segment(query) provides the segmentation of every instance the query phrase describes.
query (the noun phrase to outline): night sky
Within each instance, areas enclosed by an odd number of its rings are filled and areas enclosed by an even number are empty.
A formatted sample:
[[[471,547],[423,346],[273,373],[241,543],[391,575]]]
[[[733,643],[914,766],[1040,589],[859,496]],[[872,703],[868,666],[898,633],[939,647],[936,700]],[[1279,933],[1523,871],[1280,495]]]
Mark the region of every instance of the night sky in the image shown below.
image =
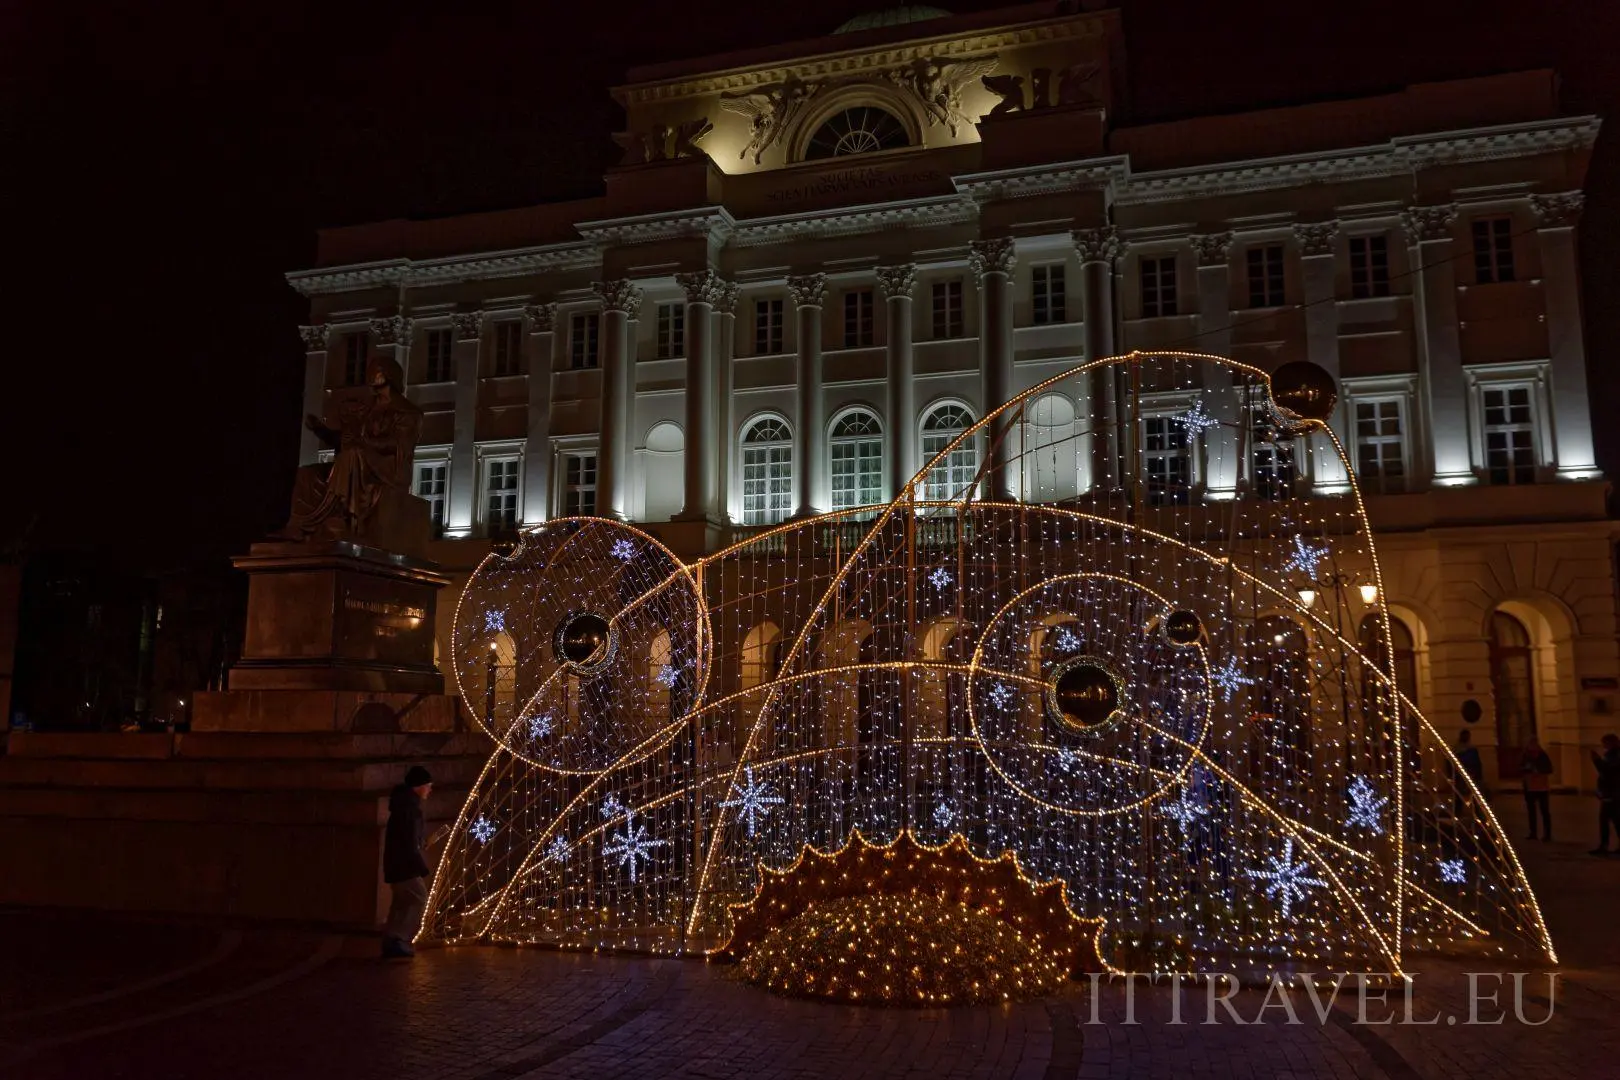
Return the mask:
[[[591,195],[618,153],[608,137],[621,121],[605,90],[632,65],[819,35],[878,0],[798,4],[740,2],[552,4],[214,0],[18,4],[0,9],[4,121],[8,256],[5,443],[11,494],[0,502],[0,548],[88,548],[156,569],[209,560],[240,550],[282,519],[296,457],[303,359],[296,331],[307,309],[281,276],[312,261],[316,228],[400,216],[429,216]],[[1611,47],[1620,37],[1620,5],[1594,0],[1301,4],[1123,0],[1134,120],[1165,118],[1393,89],[1407,83],[1551,65],[1562,73],[1564,108],[1613,115],[1620,91]],[[1606,370],[1620,345],[1620,306],[1593,302],[1620,289],[1620,131],[1608,127],[1598,143],[1581,232],[1594,393],[1611,399],[1620,381]],[[1611,476],[1620,470],[1620,425],[1600,422],[1600,457]],[[1002,5],[945,1],[957,13]]]

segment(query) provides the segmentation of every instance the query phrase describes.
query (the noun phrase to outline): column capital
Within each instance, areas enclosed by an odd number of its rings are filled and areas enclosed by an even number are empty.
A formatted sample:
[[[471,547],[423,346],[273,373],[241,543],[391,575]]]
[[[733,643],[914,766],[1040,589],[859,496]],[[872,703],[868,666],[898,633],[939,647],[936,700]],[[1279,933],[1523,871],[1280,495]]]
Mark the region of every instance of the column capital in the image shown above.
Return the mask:
[[[464,312],[451,314],[451,320],[457,341],[477,340],[481,335],[484,316],[482,312]]]
[[[549,302],[526,305],[523,312],[529,322],[531,335],[554,332],[557,304]]]
[[[370,329],[381,345],[395,345],[407,343],[411,333],[412,322],[409,318],[398,315],[388,317],[370,319]]]
[[[687,303],[704,303],[714,307],[718,306],[722,300],[728,284],[711,269],[706,269],[697,272],[679,273],[675,276],[677,285],[685,292]]]
[[[628,279],[615,279],[607,281],[592,283],[592,289],[601,297],[604,310],[611,312],[622,312],[630,318],[634,318],[638,315],[642,297],[642,290]]]
[[[875,275],[885,299],[910,298],[917,280],[917,267],[912,263],[890,266],[879,266],[875,268]]]
[[[307,353],[325,351],[328,347],[330,328],[326,323],[317,325],[303,325],[298,328]]]
[[[1574,227],[1584,206],[1584,193],[1578,190],[1558,193],[1531,195],[1532,206],[1540,229]]]
[[[726,282],[722,280],[714,302],[714,309],[717,313],[728,316],[733,316],[741,291],[741,286],[734,282]]]
[[[1094,228],[1076,229],[1071,234],[1076,252],[1082,263],[1108,263],[1124,255],[1124,244],[1113,226],[1102,226]]]
[[[1302,255],[1306,257],[1327,256],[1334,255],[1340,227],[1338,220],[1308,223],[1295,223],[1294,232],[1300,246]]]
[[[975,275],[981,279],[988,273],[1011,274],[1016,264],[1016,254],[1014,240],[1009,237],[997,237],[972,241],[970,245],[969,264]]]
[[[1450,229],[1457,220],[1458,212],[1455,203],[1408,207],[1401,215],[1402,226],[1410,244],[1447,240],[1451,238]]]
[[[1228,265],[1234,235],[1229,231],[1223,232],[1191,235],[1190,239],[1197,256],[1198,266],[1203,267],[1224,266]]]
[[[787,286],[796,307],[820,307],[823,303],[828,277],[823,273],[791,276],[787,279]]]

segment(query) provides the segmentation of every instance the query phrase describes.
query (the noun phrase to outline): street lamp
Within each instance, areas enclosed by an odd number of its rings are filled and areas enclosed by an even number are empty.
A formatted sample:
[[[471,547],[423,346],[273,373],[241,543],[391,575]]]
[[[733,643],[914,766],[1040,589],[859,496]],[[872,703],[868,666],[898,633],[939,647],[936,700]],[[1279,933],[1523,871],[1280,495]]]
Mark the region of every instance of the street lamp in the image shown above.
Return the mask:
[[[1308,609],[1314,605],[1317,594],[1316,589],[1308,587],[1303,587],[1298,590],[1298,596],[1301,606]]]
[[[1371,606],[1377,603],[1379,598],[1379,590],[1377,584],[1367,583],[1359,586],[1360,595],[1363,602],[1366,606]]]

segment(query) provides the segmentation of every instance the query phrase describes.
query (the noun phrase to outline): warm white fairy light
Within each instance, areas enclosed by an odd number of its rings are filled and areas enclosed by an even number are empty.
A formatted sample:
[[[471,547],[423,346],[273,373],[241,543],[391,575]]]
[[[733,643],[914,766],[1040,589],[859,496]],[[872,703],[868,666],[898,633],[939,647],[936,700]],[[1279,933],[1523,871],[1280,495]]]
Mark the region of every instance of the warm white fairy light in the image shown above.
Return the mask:
[[[1382,583],[1357,486],[1333,432],[1304,423],[1287,466],[1308,480],[1319,435],[1336,474],[1350,476],[1350,498],[1306,498],[1302,481],[1274,500],[1240,484],[1216,534],[1196,498],[1126,510],[1126,503],[1002,504],[971,497],[989,484],[929,485],[927,471],[892,504],[786,524],[684,566],[649,534],[601,519],[563,519],[527,533],[518,549],[486,558],[457,599],[452,640],[455,679],[479,722],[501,745],[470,796],[433,887],[428,934],[667,952],[705,950],[725,939],[731,903],[747,900],[765,869],[794,864],[805,846],[837,850],[860,828],[885,842],[907,827],[958,837],[980,856],[1016,852],[1028,876],[1061,881],[1073,913],[1104,920],[1139,911],[1180,951],[1142,959],[1153,967],[1236,958],[1252,967],[1325,961],[1399,971],[1402,950],[1484,938],[1498,948],[1550,953],[1540,915],[1510,848],[1480,799],[1457,800],[1445,744],[1393,689],[1391,668],[1360,650],[1363,615],[1387,632],[1387,605],[1350,607],[1334,589],[1302,608],[1297,592],[1328,557],[1355,580]],[[1091,362],[1063,378],[1134,367],[1152,393],[1181,392],[1202,415],[1238,416],[1267,395],[1264,372],[1195,354],[1156,353]],[[1104,733],[1078,731],[1052,718],[1048,688],[1056,663],[1091,654],[1120,669],[1124,719]],[[600,611],[618,645],[600,676],[573,676],[554,661],[550,635],[560,616]],[[1053,462],[1092,460],[1078,451],[1080,432],[1073,454],[1025,453],[1011,471],[1048,490]],[[1186,448],[1188,476],[1235,445],[1208,426]],[[1169,610],[1198,615],[1198,642],[1176,646],[1158,627]],[[1010,596],[1044,582],[1060,582],[995,622]],[[982,464],[991,414],[961,440]],[[498,667],[492,717],[483,715],[490,665]],[[1032,388],[1009,409],[1061,388],[1056,380]],[[1268,903],[1287,921],[1253,920]],[[1467,889],[1447,877],[1460,860]],[[947,486],[960,498],[927,501]],[[1415,716],[1420,739],[1402,742]],[[490,635],[511,634],[493,654]]]

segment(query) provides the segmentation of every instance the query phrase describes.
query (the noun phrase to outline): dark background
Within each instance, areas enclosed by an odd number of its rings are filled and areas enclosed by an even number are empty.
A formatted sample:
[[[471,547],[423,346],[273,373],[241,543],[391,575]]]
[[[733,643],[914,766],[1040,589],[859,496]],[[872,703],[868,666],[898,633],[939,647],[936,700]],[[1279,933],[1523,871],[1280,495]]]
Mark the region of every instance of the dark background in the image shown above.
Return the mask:
[[[98,560],[149,570],[218,562],[281,521],[295,463],[303,362],[296,328],[307,312],[281,275],[311,264],[316,227],[502,207],[591,194],[617,153],[608,136],[621,121],[605,90],[632,65],[818,35],[883,0],[798,4],[725,2],[592,4],[191,0],[140,3],[9,3],[1,13],[7,239],[4,442],[0,551],[82,548]],[[1607,0],[1228,4],[1123,0],[1132,116],[1139,121],[1374,92],[1423,81],[1550,65],[1562,73],[1565,109],[1612,115],[1620,87],[1617,6]],[[1620,283],[1620,133],[1606,129],[1599,142],[1582,229],[1589,353],[1599,414],[1600,458],[1612,476],[1620,456],[1620,426],[1603,420],[1617,383],[1610,360],[1620,342],[1620,313],[1610,301]],[[957,13],[999,5],[953,0]]]

